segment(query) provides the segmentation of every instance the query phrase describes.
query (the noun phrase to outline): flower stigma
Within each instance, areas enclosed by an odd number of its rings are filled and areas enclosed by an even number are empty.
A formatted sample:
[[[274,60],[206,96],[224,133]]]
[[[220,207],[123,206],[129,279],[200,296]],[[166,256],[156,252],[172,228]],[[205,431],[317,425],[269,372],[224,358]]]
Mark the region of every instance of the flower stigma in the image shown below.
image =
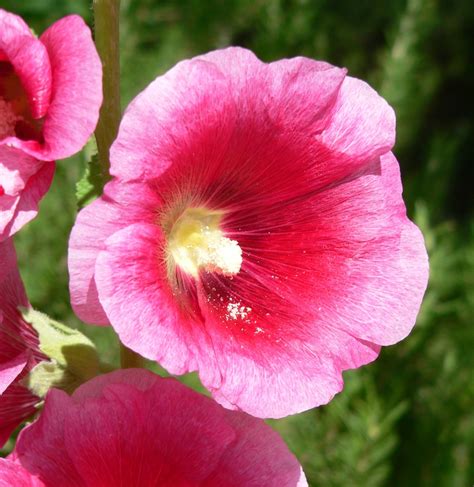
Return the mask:
[[[197,279],[200,269],[210,272],[214,272],[231,276],[239,273],[242,263],[242,251],[237,241],[227,238],[219,227],[223,214],[222,212],[209,210],[202,208],[187,208],[173,225],[168,240],[168,254],[183,271]]]

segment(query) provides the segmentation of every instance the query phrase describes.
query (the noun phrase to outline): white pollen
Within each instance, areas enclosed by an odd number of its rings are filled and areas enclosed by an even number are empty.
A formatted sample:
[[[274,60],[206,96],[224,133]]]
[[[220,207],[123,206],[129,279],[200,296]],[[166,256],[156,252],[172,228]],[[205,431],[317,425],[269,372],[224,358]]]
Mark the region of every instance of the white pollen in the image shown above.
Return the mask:
[[[237,241],[225,237],[220,230],[204,231],[205,240],[206,245],[196,248],[196,263],[198,266],[208,270],[217,270],[227,275],[237,274],[240,270],[242,263],[242,251]]]
[[[16,115],[11,104],[0,97],[0,139],[2,139],[9,136],[14,135],[14,131],[15,125],[17,121],[21,120],[22,117]]]
[[[243,319],[247,318],[248,315],[251,310],[251,307],[241,306],[241,302],[237,303],[229,302],[227,306],[227,312],[226,319],[229,320],[229,319],[236,320],[239,318]]]
[[[184,271],[194,277],[198,277],[200,270],[219,273],[231,278],[240,271],[243,262],[242,251],[237,241],[226,237],[219,227],[222,214],[217,212],[213,212],[200,208],[192,208],[185,211],[173,226],[168,242],[168,252],[178,266]]]

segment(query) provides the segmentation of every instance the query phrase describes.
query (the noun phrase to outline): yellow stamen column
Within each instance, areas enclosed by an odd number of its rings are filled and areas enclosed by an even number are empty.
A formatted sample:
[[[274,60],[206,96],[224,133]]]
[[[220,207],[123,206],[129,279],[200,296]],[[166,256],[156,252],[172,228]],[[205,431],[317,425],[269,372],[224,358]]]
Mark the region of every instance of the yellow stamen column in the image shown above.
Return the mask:
[[[168,260],[172,259],[173,263],[186,273],[197,279],[200,269],[210,272],[215,272],[226,275],[234,275],[239,272],[242,264],[242,251],[237,241],[227,238],[219,227],[223,215],[222,212],[213,211],[202,208],[188,208],[174,224],[168,237],[167,256]]]

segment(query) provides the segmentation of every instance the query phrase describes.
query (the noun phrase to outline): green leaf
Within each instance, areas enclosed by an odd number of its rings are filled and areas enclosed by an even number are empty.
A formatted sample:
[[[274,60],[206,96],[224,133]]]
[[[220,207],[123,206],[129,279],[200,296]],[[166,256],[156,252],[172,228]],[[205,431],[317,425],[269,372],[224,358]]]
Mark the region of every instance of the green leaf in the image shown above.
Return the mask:
[[[79,209],[81,209],[89,204],[99,196],[102,194],[104,183],[104,179],[102,175],[97,153],[92,156],[87,164],[85,173],[81,179],[76,183],[76,198]]]

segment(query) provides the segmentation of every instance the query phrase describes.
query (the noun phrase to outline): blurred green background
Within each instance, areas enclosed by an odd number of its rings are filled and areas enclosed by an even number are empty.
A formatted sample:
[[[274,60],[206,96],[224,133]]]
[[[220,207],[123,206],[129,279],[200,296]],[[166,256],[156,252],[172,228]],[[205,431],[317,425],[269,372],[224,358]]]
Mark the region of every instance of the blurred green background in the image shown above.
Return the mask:
[[[379,360],[359,370],[344,373],[346,388],[328,406],[270,424],[278,429],[302,463],[312,486],[471,486],[474,482],[474,143],[474,47],[468,35],[474,31],[474,8],[471,0],[393,0],[384,2],[341,0],[122,0],[122,90],[124,107],[149,82],[182,58],[231,44],[249,47],[264,60],[303,55],[348,67],[350,74],[367,80],[395,107],[398,123],[396,153],[401,165],[409,214],[423,230],[430,255],[431,269],[430,284],[415,330],[403,343],[383,349]],[[111,330],[80,325],[70,309],[67,287],[66,242],[76,214],[74,187],[86,167],[83,154],[59,163],[53,187],[42,203],[40,215],[16,237],[22,272],[33,306],[71,325],[81,327],[97,341],[103,355],[112,362],[117,360],[117,342]],[[23,16],[37,33],[41,33],[50,23],[69,13],[81,14],[92,26],[92,8],[87,0],[2,0],[2,7]],[[195,376],[185,380],[199,388]]]

